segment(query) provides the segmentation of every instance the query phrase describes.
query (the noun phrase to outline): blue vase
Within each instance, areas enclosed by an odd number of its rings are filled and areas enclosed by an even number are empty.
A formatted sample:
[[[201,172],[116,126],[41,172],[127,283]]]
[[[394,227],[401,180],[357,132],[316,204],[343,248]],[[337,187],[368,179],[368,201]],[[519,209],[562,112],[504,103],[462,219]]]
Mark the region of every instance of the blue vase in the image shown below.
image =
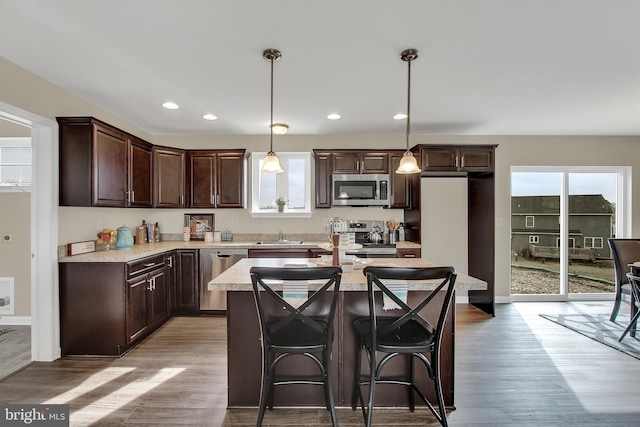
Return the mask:
[[[117,236],[115,245],[116,249],[128,249],[132,247],[134,242],[133,236],[130,228],[125,226],[117,228]]]

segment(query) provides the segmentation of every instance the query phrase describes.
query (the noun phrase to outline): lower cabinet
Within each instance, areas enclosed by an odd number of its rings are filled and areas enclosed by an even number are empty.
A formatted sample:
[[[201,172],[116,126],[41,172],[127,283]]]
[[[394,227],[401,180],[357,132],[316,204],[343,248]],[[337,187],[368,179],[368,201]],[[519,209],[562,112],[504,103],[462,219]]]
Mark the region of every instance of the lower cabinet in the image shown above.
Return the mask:
[[[419,248],[398,248],[396,251],[396,258],[421,258],[421,249]]]
[[[60,263],[59,269],[61,356],[79,355],[120,356],[142,339],[147,336],[165,322],[169,316],[168,303],[168,273],[163,255],[144,258],[130,263]]]
[[[198,256],[198,249],[175,250],[175,282],[174,286],[175,292],[175,303],[173,307],[173,313],[183,315],[200,314],[199,305],[199,279]]]

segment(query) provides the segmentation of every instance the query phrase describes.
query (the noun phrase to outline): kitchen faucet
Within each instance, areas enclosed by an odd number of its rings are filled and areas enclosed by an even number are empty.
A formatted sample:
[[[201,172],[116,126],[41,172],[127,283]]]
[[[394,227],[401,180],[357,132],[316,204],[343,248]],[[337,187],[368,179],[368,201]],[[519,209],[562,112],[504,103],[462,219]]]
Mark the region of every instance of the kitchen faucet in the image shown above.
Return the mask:
[[[281,230],[282,229],[278,228],[278,240],[281,241],[285,239],[285,235],[284,234]]]

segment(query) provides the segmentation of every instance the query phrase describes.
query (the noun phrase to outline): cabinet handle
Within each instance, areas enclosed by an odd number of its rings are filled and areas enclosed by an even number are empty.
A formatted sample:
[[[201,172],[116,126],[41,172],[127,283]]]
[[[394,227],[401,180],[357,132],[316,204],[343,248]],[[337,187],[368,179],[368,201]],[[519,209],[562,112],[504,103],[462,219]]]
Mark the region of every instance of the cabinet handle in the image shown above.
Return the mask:
[[[414,254],[405,254],[404,253],[403,258],[414,258],[417,256]]]
[[[173,268],[173,256],[171,256],[167,258],[168,266],[169,268]]]
[[[153,291],[152,282],[153,279],[149,279],[147,280],[148,284],[147,290],[149,291]]]
[[[155,266],[155,263],[148,263],[144,264],[144,267],[150,267]]]
[[[455,159],[455,167],[458,168],[459,166],[459,158],[456,154]]]
[[[131,197],[130,196],[130,201],[131,203],[135,203],[135,192],[133,189],[130,193]]]
[[[213,206],[215,203],[215,196],[216,195],[212,194],[210,196],[210,202]]]
[[[465,156],[463,155],[461,155],[461,167],[464,168],[465,166]]]
[[[128,192],[124,192],[125,197],[125,201],[128,203],[130,203],[130,193]]]

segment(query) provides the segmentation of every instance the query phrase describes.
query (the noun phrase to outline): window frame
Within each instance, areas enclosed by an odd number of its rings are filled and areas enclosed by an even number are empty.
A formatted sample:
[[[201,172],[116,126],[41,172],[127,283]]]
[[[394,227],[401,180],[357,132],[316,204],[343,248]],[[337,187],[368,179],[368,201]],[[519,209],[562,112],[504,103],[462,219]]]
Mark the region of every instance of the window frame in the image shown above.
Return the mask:
[[[539,243],[539,236],[537,235],[530,235],[528,236],[529,244],[535,244]]]
[[[259,193],[260,161],[266,157],[267,152],[252,152],[250,156],[251,181],[250,213],[251,217],[274,218],[307,218],[312,216],[311,193],[312,160],[310,152],[278,152],[277,155],[285,172],[277,175],[276,179],[280,178],[287,170],[287,162],[291,159],[300,159],[305,161],[305,183],[304,208],[296,209],[291,209],[286,205],[283,212],[278,212],[277,207],[270,209],[260,209],[259,204]],[[288,190],[288,179],[284,185]]]
[[[30,137],[0,137],[0,150],[3,148],[32,148],[31,159],[31,163],[27,164],[19,163],[18,166],[29,166],[32,168],[31,181],[28,183],[4,183],[0,181],[0,192],[30,192],[33,184],[33,151]]]
[[[535,216],[533,215],[526,215],[525,218],[525,228],[535,228]],[[529,220],[531,220],[530,222],[530,226],[529,224]]]

